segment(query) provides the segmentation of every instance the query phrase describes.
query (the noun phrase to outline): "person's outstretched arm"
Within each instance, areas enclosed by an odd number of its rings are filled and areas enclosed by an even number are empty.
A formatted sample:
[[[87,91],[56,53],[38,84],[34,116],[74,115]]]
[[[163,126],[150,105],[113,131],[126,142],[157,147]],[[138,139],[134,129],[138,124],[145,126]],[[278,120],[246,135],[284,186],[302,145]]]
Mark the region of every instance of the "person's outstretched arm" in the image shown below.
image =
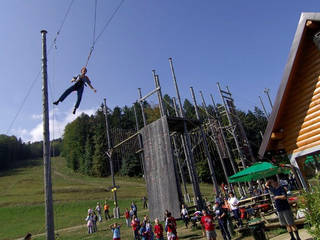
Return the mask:
[[[90,88],[96,93],[96,89],[91,85],[91,82],[87,76],[88,80],[87,83]]]

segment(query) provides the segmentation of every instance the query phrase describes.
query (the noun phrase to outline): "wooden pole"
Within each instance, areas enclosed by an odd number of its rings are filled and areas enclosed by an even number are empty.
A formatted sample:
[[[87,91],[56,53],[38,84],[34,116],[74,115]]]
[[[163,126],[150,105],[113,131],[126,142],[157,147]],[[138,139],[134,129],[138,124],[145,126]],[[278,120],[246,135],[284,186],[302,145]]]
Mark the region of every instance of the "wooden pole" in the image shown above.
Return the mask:
[[[114,174],[114,170],[112,156],[112,147],[109,129],[109,125],[107,111],[106,99],[104,97],[104,112],[106,124],[106,130],[108,149],[108,155],[110,167],[111,174],[112,180],[112,189],[114,200],[115,207],[113,211],[114,217],[115,218],[120,218],[120,211],[118,206],[117,197],[117,192]]]
[[[139,132],[140,128],[139,129],[138,115],[137,117],[136,103],[134,103],[133,106],[135,118],[136,124],[136,131]],[[141,151],[139,154],[140,161],[142,166],[143,173],[143,177],[145,178],[145,174],[144,159],[144,155],[143,151]],[[138,150],[142,150],[142,149],[143,147],[142,137],[141,134],[138,134],[139,147],[140,149]]]
[[[50,149],[50,144],[49,121],[48,98],[47,75],[47,55],[46,40],[46,36],[47,30],[41,30],[42,38],[42,77],[43,81],[42,85],[43,111],[43,150],[44,172],[44,181],[45,203],[45,210],[46,224],[47,240],[55,240],[54,231],[54,219],[53,210],[52,191],[51,172]]]
[[[211,158],[211,157],[208,146],[206,137],[202,127],[200,123],[199,130],[200,128],[201,139],[202,137],[205,152],[205,156],[206,155],[209,168],[212,182],[213,182],[214,187],[216,195],[216,196],[219,195],[220,191],[219,188],[215,174],[214,169],[214,164]],[[194,92],[193,87],[190,87],[190,89],[194,105],[197,119],[200,121],[200,116],[198,111],[198,107]],[[219,149],[218,150],[219,152]],[[226,177],[227,179],[227,176]]]
[[[143,107],[144,101],[139,101],[139,102],[141,109],[141,110],[143,121],[144,126],[148,125],[147,124],[146,118],[144,110],[144,105]],[[138,92],[140,100],[142,97],[141,88],[138,88]]]
[[[183,119],[184,125],[184,136],[180,137],[182,138],[182,143],[184,146],[186,155],[186,159],[189,164],[189,170],[191,173],[191,179],[194,195],[196,203],[198,209],[202,209],[204,208],[203,201],[200,189],[197,172],[195,166],[193,155],[191,148],[191,142],[190,135],[188,131],[184,112],[181,100],[178,86],[173,65],[172,58],[169,58],[169,62],[173,80],[175,87],[178,101],[180,108],[180,115]]]
[[[262,99],[260,95],[259,98],[261,104],[266,117],[267,118],[269,118],[269,114],[267,112]]]

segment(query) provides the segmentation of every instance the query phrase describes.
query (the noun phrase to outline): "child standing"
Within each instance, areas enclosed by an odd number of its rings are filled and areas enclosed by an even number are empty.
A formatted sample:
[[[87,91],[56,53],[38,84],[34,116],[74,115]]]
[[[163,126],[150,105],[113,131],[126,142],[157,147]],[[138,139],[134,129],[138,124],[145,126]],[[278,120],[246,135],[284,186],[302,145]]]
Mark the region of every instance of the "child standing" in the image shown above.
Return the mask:
[[[100,203],[98,202],[97,201],[97,205],[95,209],[96,210],[98,214],[98,218],[99,222],[102,222],[101,209]]]
[[[134,240],[140,240],[139,231],[140,227],[140,223],[138,219],[139,218],[137,218],[133,215],[131,223],[132,228],[134,237]]]
[[[97,230],[97,224],[98,218],[95,212],[93,211],[92,215],[93,227],[93,232],[96,232]]]
[[[110,229],[112,230],[113,236],[113,240],[120,240],[120,230],[121,224],[113,223],[115,224],[110,225]]]
[[[91,213],[88,213],[88,215],[85,220],[86,222],[87,220],[88,234],[92,234],[93,232],[93,218]]]
[[[151,223],[150,223],[148,220],[146,224],[147,238],[149,240],[153,240],[154,238],[153,228]]]
[[[148,234],[145,222],[142,222],[141,226],[139,230],[140,236],[141,236],[141,240],[148,240]]]
[[[163,233],[163,226],[159,223],[159,219],[157,217],[155,220],[154,232],[156,236],[156,240],[164,240]]]
[[[175,218],[171,216],[171,212],[168,212],[167,214],[166,223],[167,239],[170,240],[177,240],[178,238],[176,228],[176,222]]]
[[[128,208],[126,208],[124,215],[125,215],[126,223],[129,228],[130,226],[130,214],[128,210]]]
[[[186,228],[188,228],[189,218],[188,211],[184,204],[182,204],[181,215],[183,221],[184,221]]]

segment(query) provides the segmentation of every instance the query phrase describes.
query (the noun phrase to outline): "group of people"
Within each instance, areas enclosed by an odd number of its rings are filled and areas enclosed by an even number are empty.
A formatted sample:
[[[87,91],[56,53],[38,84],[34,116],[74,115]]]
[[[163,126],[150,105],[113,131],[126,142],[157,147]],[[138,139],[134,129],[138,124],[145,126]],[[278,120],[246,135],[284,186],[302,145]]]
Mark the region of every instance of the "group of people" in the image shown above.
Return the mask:
[[[107,220],[111,219],[111,217],[109,213],[110,207],[107,202],[106,200],[105,203],[102,209],[102,205],[101,207],[100,202],[97,202],[97,204],[93,211],[92,207],[88,209],[88,214],[85,220],[87,223],[88,233],[91,234],[97,231],[97,222],[102,222],[103,217],[102,216],[102,211],[104,211],[105,220]]]
[[[188,228],[190,221],[194,223],[199,222],[202,228],[204,237],[205,235],[208,240],[215,240],[217,235],[214,222],[217,221],[224,240],[230,240],[233,232],[231,217],[231,214],[236,221],[236,227],[242,228],[243,224],[240,214],[239,201],[233,192],[227,190],[228,198],[217,197],[214,203],[214,206],[209,205],[206,210],[196,211],[193,215],[189,215],[188,208],[183,204],[181,208],[181,218],[184,222],[186,228]],[[130,208],[125,210],[124,215],[127,227],[131,227],[132,229],[134,240],[163,240],[165,231],[168,240],[177,240],[178,238],[176,220],[169,211],[165,210],[164,224],[164,228],[157,217],[155,220],[154,227],[146,214],[141,222],[138,217],[136,204],[132,201]],[[294,223],[292,212],[288,202],[286,188],[282,186],[274,179],[270,179],[262,186],[272,193],[280,223],[281,225],[286,226],[292,240],[300,240],[298,230]],[[88,216],[86,219],[88,223],[88,233],[92,233],[97,230],[96,223],[98,221],[102,221],[100,204],[97,202],[96,213],[90,209],[88,211]],[[109,226],[112,231],[114,240],[120,240],[120,228],[122,224],[115,223]],[[108,203],[104,204],[105,216],[106,219],[110,219]],[[93,223],[89,224],[90,220]]]
[[[135,214],[132,218],[131,223],[131,225],[133,233],[133,239],[136,240],[164,240],[164,231],[166,231],[168,240],[178,240],[177,231],[177,227],[175,218],[170,214],[172,213],[166,210],[165,213],[165,217],[164,221],[165,223],[165,227],[164,229],[158,218],[157,217],[154,221],[154,227],[153,227],[149,218],[146,214],[141,223],[139,219]]]

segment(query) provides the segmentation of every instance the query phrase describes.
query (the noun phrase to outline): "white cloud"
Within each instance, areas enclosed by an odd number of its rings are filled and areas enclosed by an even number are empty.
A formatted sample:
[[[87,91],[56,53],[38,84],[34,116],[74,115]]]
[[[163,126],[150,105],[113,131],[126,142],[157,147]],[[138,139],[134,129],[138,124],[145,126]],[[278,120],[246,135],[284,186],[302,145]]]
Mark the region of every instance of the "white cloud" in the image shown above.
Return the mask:
[[[55,139],[60,138],[63,134],[64,129],[67,124],[71,122],[83,113],[87,114],[88,116],[93,115],[96,111],[96,109],[78,109],[76,114],[72,114],[72,109],[69,110],[71,111],[65,112],[61,112],[58,108],[54,108],[56,109],[50,111],[49,115],[50,117],[49,121],[50,125],[50,139]],[[26,142],[30,141],[32,142],[37,141],[41,141],[43,138],[43,123],[42,121],[35,126],[35,127],[30,130],[24,129],[13,129],[13,133],[17,136],[22,138],[22,140]],[[42,119],[42,115],[38,115],[34,114],[32,116],[33,119]],[[37,117],[40,116],[40,118]]]

